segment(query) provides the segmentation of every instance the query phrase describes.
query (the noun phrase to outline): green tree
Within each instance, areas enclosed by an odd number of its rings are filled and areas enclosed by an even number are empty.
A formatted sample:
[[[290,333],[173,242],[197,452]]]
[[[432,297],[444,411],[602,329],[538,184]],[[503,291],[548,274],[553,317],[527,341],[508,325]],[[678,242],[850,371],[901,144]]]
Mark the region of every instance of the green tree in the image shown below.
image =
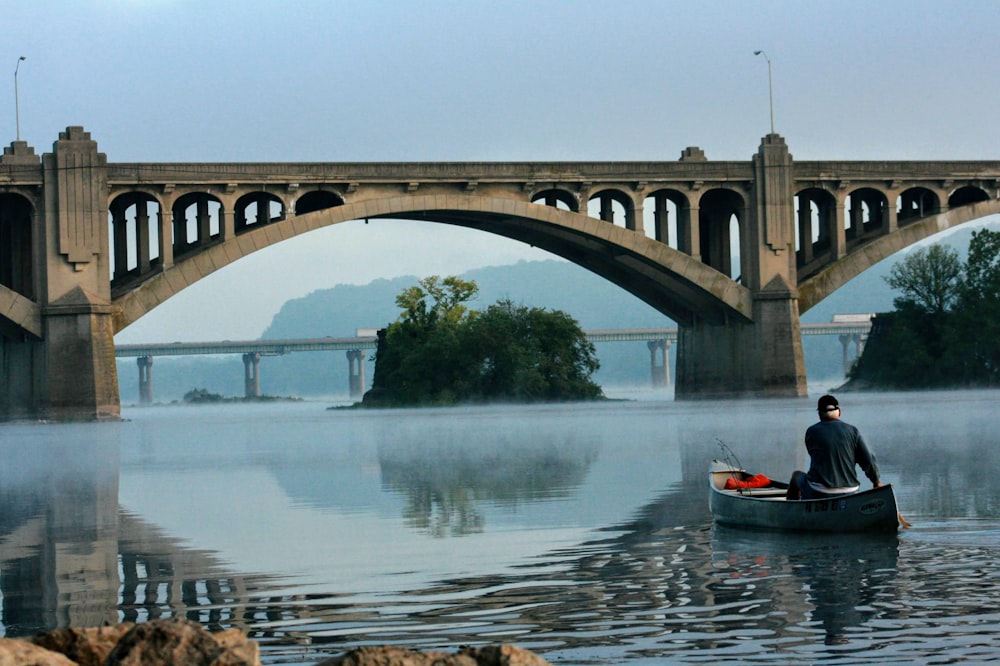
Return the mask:
[[[938,244],[913,251],[901,261],[893,265],[889,274],[885,279],[889,286],[902,292],[902,296],[893,301],[897,308],[908,302],[927,313],[938,315],[950,310],[958,298],[962,267],[957,250]]]
[[[479,291],[474,282],[433,276],[400,293],[395,300],[402,313],[384,332],[378,348],[372,390],[365,397],[365,404],[419,405],[496,400],[519,401],[589,399],[601,397],[601,388],[590,379],[599,366],[595,350],[575,320],[565,313],[515,305],[503,300],[482,312],[472,311],[464,305]]]
[[[524,401],[546,400],[594,399],[602,395],[601,388],[591,380],[591,376],[599,367],[595,349],[574,319],[564,312],[516,305],[509,300],[501,300],[476,317],[470,324],[469,347],[477,352],[478,364],[474,392],[476,396],[484,399]]]
[[[983,229],[973,233],[960,287],[953,334],[949,339],[951,351],[950,356],[957,356],[956,369],[965,383],[995,385],[1000,384],[1000,232]]]
[[[1000,232],[981,230],[973,233],[968,256],[962,265],[956,252],[937,245],[913,253],[893,267],[887,282],[902,294],[894,300],[895,312],[877,316],[864,354],[851,373],[851,378],[883,388],[919,388],[1000,384]]]

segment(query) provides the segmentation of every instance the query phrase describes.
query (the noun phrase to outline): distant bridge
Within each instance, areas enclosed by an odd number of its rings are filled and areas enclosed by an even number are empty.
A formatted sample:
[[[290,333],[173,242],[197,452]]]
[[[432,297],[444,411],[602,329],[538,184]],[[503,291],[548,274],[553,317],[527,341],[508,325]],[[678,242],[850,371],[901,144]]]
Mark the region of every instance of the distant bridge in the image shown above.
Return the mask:
[[[631,293],[678,324],[675,396],[681,398],[805,396],[807,387],[799,317],[858,274],[896,252],[947,229],[1000,212],[1000,161],[795,161],[782,136],[768,133],[748,161],[712,161],[698,147],[687,147],[675,161],[368,163],[111,163],[81,126],[71,126],[40,156],[24,141],[13,141],[0,158],[0,417],[119,419],[120,402],[114,353],[114,335],[211,273],[285,240],[351,220],[405,219],[460,226],[530,244],[583,267]]]
[[[359,335],[354,337],[340,338],[329,337],[302,339],[193,342],[130,344],[116,346],[115,355],[120,358],[136,357],[139,373],[139,404],[150,404],[153,400],[152,366],[154,357],[242,354],[245,368],[245,396],[251,398],[260,396],[259,362],[262,357],[283,355],[297,352],[346,351],[349,368],[349,396],[360,399],[365,390],[363,350],[376,349],[378,337],[371,335]],[[670,384],[669,355],[670,346],[677,342],[678,331],[676,327],[662,328],[612,329],[584,331],[588,340],[595,343],[616,342],[646,342],[650,355],[650,373],[652,386],[665,386]],[[801,324],[801,335],[838,335],[843,346],[845,375],[849,366],[848,346],[853,342],[856,348],[856,356],[860,356],[863,344],[871,328],[871,315],[837,315],[833,323]]]

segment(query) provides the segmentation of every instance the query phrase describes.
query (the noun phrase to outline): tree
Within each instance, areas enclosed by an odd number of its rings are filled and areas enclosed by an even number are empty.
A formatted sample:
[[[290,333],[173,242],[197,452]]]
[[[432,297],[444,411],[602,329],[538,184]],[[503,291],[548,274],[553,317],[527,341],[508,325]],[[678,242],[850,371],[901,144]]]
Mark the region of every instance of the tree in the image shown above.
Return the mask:
[[[851,379],[886,388],[916,388],[994,385],[1000,384],[1000,232],[980,230],[972,234],[968,256],[964,264],[960,262],[956,251],[937,245],[914,252],[893,267],[886,281],[903,294],[894,300],[895,312],[877,316],[864,354],[851,373]]]
[[[889,275],[885,279],[889,286],[902,292],[902,296],[894,301],[897,309],[901,307],[901,301],[910,303],[929,314],[939,315],[951,309],[958,297],[962,267],[957,250],[936,244],[929,247],[916,250],[892,267]]]
[[[395,299],[396,304],[403,311],[399,319],[423,327],[432,327],[441,322],[446,325],[457,325],[469,313],[464,303],[474,298],[478,291],[478,286],[475,282],[463,280],[453,275],[442,279],[435,275],[420,280],[419,286],[414,286],[404,290]]]
[[[960,374],[966,383],[995,385],[1000,383],[1000,232],[983,229],[973,233],[960,286],[954,331],[949,340],[952,351],[961,356]]]
[[[503,300],[481,312],[470,310],[464,304],[479,291],[475,283],[452,277],[441,280],[435,275],[400,293],[395,300],[402,313],[382,334],[377,352],[373,388],[365,397],[365,404],[416,405],[498,400],[519,401],[594,399],[602,396],[601,388],[590,379],[599,366],[595,350],[575,320],[563,312],[518,306]]]
[[[521,401],[548,400],[593,399],[602,396],[601,389],[589,378],[599,367],[595,349],[574,319],[564,312],[516,305],[509,300],[501,300],[472,321],[469,332],[470,348],[477,350],[478,370],[473,391],[479,398]]]

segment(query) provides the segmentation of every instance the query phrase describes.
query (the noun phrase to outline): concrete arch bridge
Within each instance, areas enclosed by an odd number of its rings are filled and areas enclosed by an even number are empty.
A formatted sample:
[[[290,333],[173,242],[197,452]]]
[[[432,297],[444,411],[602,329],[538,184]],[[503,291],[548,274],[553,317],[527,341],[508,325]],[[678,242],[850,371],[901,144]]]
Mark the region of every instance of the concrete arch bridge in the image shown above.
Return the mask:
[[[349,220],[416,219],[473,228],[535,245],[597,273],[650,304],[679,324],[676,387],[677,398],[806,395],[799,315],[862,271],[908,245],[965,222],[1000,213],[1000,161],[794,162],[783,137],[769,133],[749,161],[709,161],[699,148],[686,148],[675,162],[348,163],[109,163],[83,127],[68,127],[41,157],[23,141],[11,142],[0,162],[0,417],[115,418],[120,414],[113,336],[169,298],[220,268],[286,239]]]

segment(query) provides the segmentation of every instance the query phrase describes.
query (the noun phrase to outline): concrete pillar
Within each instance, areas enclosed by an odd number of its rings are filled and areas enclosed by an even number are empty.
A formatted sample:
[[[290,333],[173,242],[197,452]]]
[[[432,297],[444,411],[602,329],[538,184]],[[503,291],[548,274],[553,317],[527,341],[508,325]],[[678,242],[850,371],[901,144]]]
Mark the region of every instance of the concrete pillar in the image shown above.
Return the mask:
[[[813,259],[812,222],[812,213],[811,200],[807,197],[800,197],[799,201],[798,220],[798,230],[800,245],[800,249],[801,263],[804,265],[810,263]]]
[[[210,229],[210,221],[209,202],[206,196],[201,196],[196,203],[196,211],[197,245],[204,246],[209,243],[211,234]]]
[[[245,368],[245,398],[258,398],[261,394],[260,388],[259,371],[260,354],[255,352],[243,354],[243,360]]]
[[[139,375],[138,389],[139,391],[139,403],[147,405],[153,403],[153,385],[152,376],[153,356],[142,356],[137,358],[137,363]]]
[[[669,231],[669,215],[668,200],[665,194],[659,193],[654,196],[654,236],[656,240],[668,245],[671,241]]]
[[[600,208],[600,219],[612,224],[614,223],[613,198],[605,194],[599,196]]]
[[[694,316],[687,323],[679,320],[676,399],[750,397],[801,397],[808,394],[798,308],[794,243],[795,221],[792,159],[783,138],[776,134],[768,134],[753,159],[755,179],[741,229],[741,260],[742,282],[752,293],[752,311],[750,319],[705,320]]]
[[[349,396],[352,398],[359,398],[363,396],[366,390],[365,383],[364,367],[365,355],[364,350],[350,350],[346,353],[349,369]]]
[[[124,276],[128,272],[127,259],[128,252],[127,229],[127,224],[124,207],[116,204],[111,210],[113,241],[114,239],[114,272],[111,279],[116,279]]]
[[[40,397],[36,410],[43,418],[99,420],[121,418],[113,335],[113,309],[111,303],[107,192],[107,160],[82,127],[68,127],[54,144],[52,153],[45,154],[42,161],[43,201],[37,223],[44,260],[35,270],[42,271],[35,282],[44,286],[38,300],[42,310],[42,337],[39,341],[45,359],[35,370],[36,395]]]
[[[848,375],[850,368],[850,362],[848,353],[849,345],[851,341],[851,336],[847,334],[838,335],[838,338],[842,346],[842,363],[843,373],[845,377]]]
[[[136,202],[136,215],[135,219],[136,229],[136,251],[138,272],[141,275],[149,274],[151,261],[148,204],[146,200],[142,199]]]
[[[647,346],[650,353],[650,367],[651,385],[655,388],[668,386],[670,382],[669,355],[670,341],[665,339],[647,341]]]

